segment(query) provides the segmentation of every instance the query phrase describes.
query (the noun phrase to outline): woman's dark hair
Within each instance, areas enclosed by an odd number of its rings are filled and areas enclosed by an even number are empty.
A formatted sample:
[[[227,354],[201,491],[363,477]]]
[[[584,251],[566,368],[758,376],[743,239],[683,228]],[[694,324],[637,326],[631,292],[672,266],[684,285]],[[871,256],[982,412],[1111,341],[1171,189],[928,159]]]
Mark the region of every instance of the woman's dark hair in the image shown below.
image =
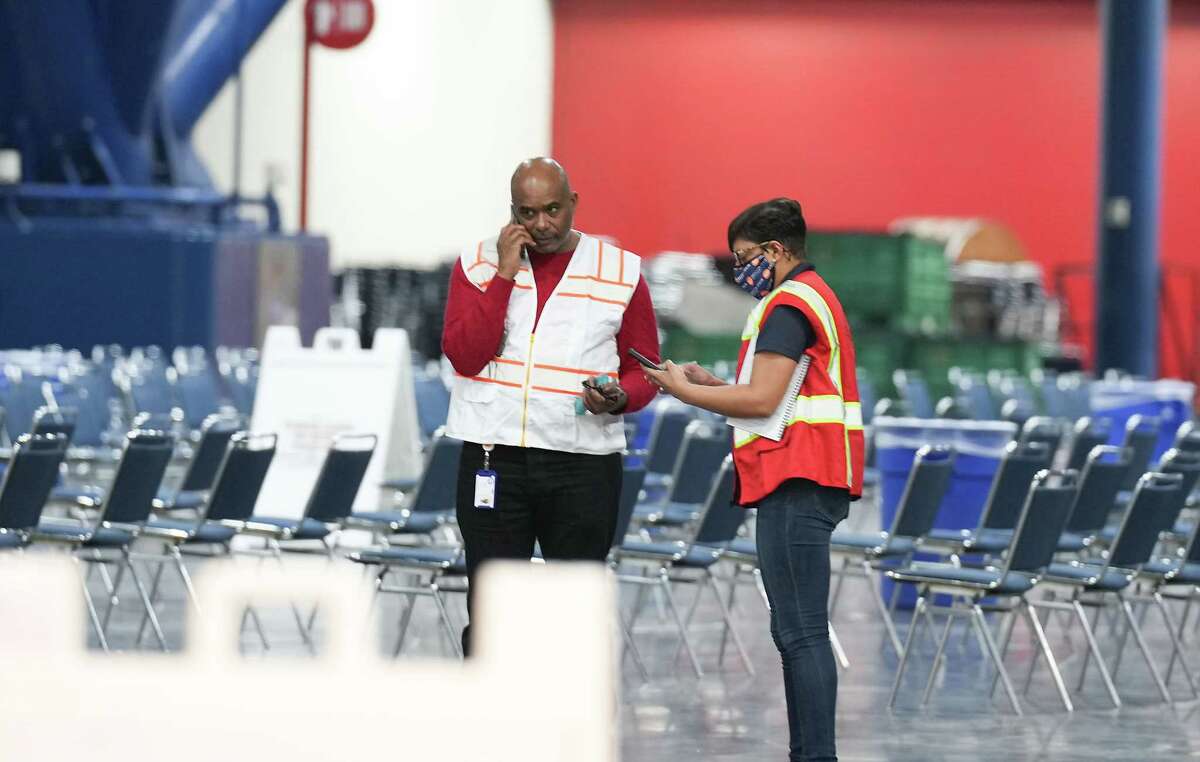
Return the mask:
[[[750,206],[735,217],[728,227],[728,246],[732,251],[735,241],[742,239],[756,243],[777,240],[796,256],[804,256],[807,227],[798,201],[787,198],[776,198]]]

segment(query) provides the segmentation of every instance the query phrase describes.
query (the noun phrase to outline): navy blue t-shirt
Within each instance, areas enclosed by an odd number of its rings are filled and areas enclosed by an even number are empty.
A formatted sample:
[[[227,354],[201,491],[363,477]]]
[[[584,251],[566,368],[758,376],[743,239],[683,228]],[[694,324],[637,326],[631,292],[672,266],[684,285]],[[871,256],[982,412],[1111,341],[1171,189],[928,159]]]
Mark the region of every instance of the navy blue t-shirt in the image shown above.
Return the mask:
[[[755,353],[770,352],[788,357],[798,362],[805,351],[815,343],[816,336],[806,315],[797,308],[790,305],[780,305],[773,309],[761,329],[755,347]],[[805,262],[798,265],[787,274],[785,280],[789,280],[799,273],[814,269],[813,264]]]

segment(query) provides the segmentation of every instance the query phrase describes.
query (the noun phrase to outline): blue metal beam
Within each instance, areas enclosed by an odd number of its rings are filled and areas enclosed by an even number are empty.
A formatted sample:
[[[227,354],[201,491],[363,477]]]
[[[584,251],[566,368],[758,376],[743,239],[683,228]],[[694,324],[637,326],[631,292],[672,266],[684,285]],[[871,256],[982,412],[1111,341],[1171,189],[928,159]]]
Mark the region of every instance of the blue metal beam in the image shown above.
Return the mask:
[[[1097,373],[1114,368],[1149,377],[1157,374],[1159,276],[1158,254],[1160,220],[1163,93],[1163,67],[1168,10],[1168,0],[1101,0],[1100,7],[1103,46],[1101,168],[1096,303],[1095,366]]]

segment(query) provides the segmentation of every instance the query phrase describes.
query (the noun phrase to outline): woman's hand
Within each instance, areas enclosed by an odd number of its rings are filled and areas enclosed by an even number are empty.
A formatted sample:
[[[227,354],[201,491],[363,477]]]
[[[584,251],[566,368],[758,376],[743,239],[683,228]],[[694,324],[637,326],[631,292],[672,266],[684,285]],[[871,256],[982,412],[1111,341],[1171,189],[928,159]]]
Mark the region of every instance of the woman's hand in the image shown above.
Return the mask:
[[[679,397],[682,390],[691,385],[683,368],[669,360],[664,363],[664,370],[661,371],[643,367],[643,373],[649,381],[660,389],[674,396]]]
[[[690,362],[681,366],[687,380],[694,384],[709,386],[722,386],[727,383],[722,380],[695,362]]]

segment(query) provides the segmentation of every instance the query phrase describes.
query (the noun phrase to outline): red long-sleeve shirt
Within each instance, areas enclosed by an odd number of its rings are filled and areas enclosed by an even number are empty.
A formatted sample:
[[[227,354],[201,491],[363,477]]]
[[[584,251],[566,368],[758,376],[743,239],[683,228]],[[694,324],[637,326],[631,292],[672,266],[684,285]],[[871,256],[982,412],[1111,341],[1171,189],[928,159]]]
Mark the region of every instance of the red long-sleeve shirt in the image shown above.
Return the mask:
[[[443,327],[442,350],[458,373],[467,377],[479,374],[494,356],[502,338],[508,303],[514,282],[496,276],[482,293],[468,278],[459,263],[452,271]],[[626,308],[616,339],[619,359],[619,382],[628,398],[624,413],[636,412],[646,406],[656,395],[657,389],[646,380],[638,363],[626,351],[631,346],[657,362],[660,358],[656,320],[645,280],[641,277]],[[571,252],[547,254],[532,252],[530,258],[537,296],[535,327],[549,297],[561,279],[571,258]]]

